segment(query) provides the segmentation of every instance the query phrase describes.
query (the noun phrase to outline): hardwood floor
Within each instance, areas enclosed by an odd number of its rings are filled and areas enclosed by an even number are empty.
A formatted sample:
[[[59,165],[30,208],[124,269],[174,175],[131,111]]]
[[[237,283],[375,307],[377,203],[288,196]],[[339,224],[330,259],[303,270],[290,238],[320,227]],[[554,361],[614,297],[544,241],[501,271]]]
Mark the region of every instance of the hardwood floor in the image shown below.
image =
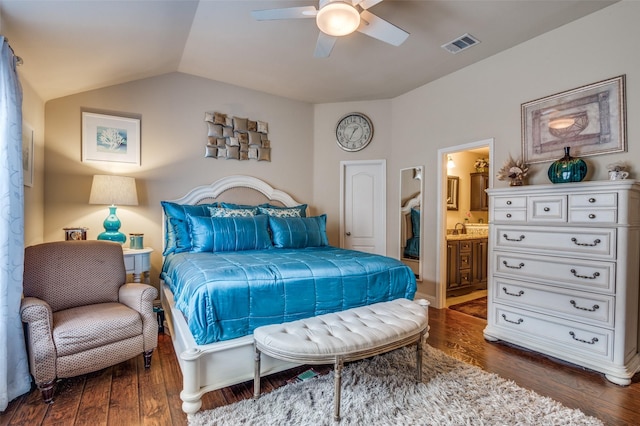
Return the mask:
[[[169,336],[159,335],[159,348],[154,352],[151,370],[144,370],[142,356],[101,371],[72,379],[61,380],[57,385],[54,404],[46,405],[41,402],[40,393],[35,389],[11,402],[5,412],[0,414],[0,426],[10,425],[184,425],[188,421],[182,411],[179,395],[181,388],[181,375]],[[454,357],[514,381],[519,385],[556,400],[568,407],[581,409],[585,413],[599,418],[607,425],[634,425],[640,423],[640,375],[636,375],[630,387],[621,387],[608,382],[603,375],[504,344],[486,342],[481,333],[487,321],[447,309],[430,309],[430,335],[428,343]],[[206,394],[203,399],[203,409],[208,409],[251,397],[252,383],[248,382]],[[302,367],[265,378],[263,388],[266,392],[285,383],[290,378],[306,369]],[[315,371],[328,372],[331,366],[314,366]]]

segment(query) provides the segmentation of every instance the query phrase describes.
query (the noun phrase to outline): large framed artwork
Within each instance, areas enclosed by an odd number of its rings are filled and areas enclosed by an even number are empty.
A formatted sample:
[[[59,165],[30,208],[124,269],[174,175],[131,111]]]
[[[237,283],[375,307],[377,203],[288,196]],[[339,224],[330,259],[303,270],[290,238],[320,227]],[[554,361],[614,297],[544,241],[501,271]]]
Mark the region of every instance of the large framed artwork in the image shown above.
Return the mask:
[[[626,151],[625,75],[616,77],[525,103],[521,105],[523,161],[527,164],[556,160],[564,155],[564,147],[572,147],[571,152],[580,157],[616,152]]]
[[[24,122],[22,123],[22,151],[23,185],[29,187],[33,187],[34,167],[34,132],[30,125]]]
[[[140,165],[140,119],[87,112],[82,112],[82,161],[96,161],[122,163]]]

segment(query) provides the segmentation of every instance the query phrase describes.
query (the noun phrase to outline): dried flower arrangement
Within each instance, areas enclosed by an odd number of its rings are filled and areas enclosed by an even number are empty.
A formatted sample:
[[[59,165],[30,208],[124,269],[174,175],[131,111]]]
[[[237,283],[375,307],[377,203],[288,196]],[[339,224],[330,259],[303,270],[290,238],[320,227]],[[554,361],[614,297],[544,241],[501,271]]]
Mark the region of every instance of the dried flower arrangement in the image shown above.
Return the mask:
[[[478,170],[484,170],[489,167],[489,163],[487,159],[483,158],[479,158],[475,160],[474,167]]]
[[[521,158],[514,160],[510,154],[509,157],[505,162],[503,166],[498,172],[496,176],[498,180],[505,180],[510,179],[510,186],[519,186],[523,185],[523,178],[527,176],[528,171],[528,167]]]
[[[606,166],[608,171],[611,172],[615,172],[626,171],[627,167],[628,167],[626,163],[623,161],[619,161],[614,163],[609,164]]]

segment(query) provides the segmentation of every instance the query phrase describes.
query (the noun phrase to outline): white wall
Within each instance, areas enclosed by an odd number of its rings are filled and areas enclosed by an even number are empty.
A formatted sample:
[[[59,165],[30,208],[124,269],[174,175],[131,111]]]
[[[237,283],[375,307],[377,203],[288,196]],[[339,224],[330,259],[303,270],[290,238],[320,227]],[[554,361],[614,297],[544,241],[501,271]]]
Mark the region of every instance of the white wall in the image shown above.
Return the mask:
[[[63,227],[82,226],[89,228],[87,239],[95,239],[103,229],[102,223],[108,213],[107,206],[88,205],[93,174],[116,174],[136,177],[140,205],[118,207],[118,216],[122,223],[121,233],[144,233],[144,244],[153,248],[151,279],[157,284],[162,261],[161,210],[160,201],[178,198],[197,185],[208,184],[224,176],[239,174],[255,176],[288,193],[301,202],[311,202],[313,195],[312,175],[314,166],[312,161],[313,107],[308,104],[180,73],[173,73],[52,100],[46,103],[46,163],[44,237],[46,241],[64,239]],[[107,163],[82,163],[81,158],[81,108],[115,113],[132,113],[141,115],[141,166],[126,165],[120,166]],[[207,132],[204,114],[214,111],[268,122],[272,151],[272,162],[225,160],[204,157]]]
[[[364,103],[316,105],[314,129],[315,199],[326,210],[337,215],[339,182],[336,163],[346,156],[329,147],[332,143],[332,131],[339,116],[346,111],[359,110],[372,116],[376,130],[382,127],[384,134],[375,136],[371,146],[352,158],[387,158],[388,241],[387,254],[395,256],[398,251],[398,213],[393,204],[398,198],[399,168],[425,164],[424,247],[423,281],[419,287],[420,292],[434,294],[437,277],[436,209],[438,149],[486,139],[495,138],[495,154],[493,160],[497,170],[510,154],[516,157],[521,155],[520,108],[522,103],[623,74],[627,75],[628,152],[590,157],[588,162],[593,170],[589,175],[592,180],[606,179],[605,164],[621,159],[635,164],[633,177],[640,177],[640,147],[637,142],[640,134],[636,118],[640,111],[640,62],[637,47],[640,31],[637,19],[640,15],[640,1],[623,1],[419,88],[392,100]],[[530,184],[548,183],[546,172],[549,162],[531,166]],[[507,186],[506,182],[496,181],[496,186]]]

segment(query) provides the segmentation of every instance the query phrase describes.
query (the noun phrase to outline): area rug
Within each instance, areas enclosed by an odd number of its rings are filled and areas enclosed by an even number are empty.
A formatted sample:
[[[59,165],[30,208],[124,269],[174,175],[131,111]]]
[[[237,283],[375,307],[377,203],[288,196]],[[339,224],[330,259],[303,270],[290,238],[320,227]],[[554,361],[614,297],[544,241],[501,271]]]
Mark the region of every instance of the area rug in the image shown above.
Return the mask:
[[[567,408],[555,401],[519,387],[513,382],[457,360],[426,344],[423,362],[423,383],[415,383],[415,348],[404,348],[369,359],[346,365],[343,371],[342,384],[341,425],[452,425],[603,425],[598,419],[586,416],[582,411]],[[226,406],[189,415],[189,425],[333,425],[333,374],[329,374],[298,383],[286,385],[262,396],[257,400],[248,399]]]
[[[478,318],[487,319],[487,296],[471,300],[454,305],[449,306],[449,309],[455,310]]]

